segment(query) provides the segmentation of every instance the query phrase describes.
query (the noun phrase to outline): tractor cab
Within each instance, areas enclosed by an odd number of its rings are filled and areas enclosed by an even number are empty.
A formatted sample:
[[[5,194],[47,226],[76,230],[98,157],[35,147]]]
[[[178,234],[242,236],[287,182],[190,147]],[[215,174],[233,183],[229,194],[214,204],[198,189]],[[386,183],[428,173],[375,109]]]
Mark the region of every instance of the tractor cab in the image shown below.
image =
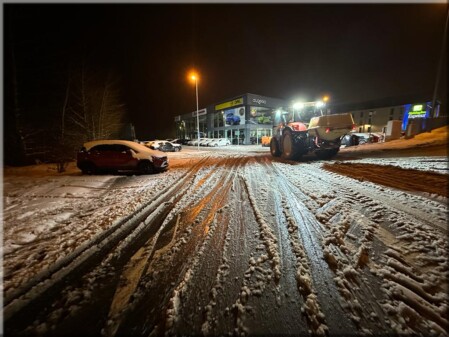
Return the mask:
[[[308,125],[302,117],[297,111],[289,111],[281,109],[276,110],[275,117],[273,121],[274,123],[273,127],[280,131],[286,127],[290,128],[294,131],[306,131]]]
[[[308,126],[312,118],[322,116],[323,114],[324,103],[320,101],[313,101],[315,102],[299,103],[294,105],[293,107],[294,119],[295,121],[304,123]]]

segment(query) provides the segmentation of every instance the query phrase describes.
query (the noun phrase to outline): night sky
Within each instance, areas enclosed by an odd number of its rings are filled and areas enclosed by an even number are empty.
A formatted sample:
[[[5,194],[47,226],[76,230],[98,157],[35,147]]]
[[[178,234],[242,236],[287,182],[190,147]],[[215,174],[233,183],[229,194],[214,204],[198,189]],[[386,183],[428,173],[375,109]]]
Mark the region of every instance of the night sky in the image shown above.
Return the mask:
[[[69,62],[80,58],[83,53],[89,55],[90,64],[96,69],[112,69],[120,75],[129,122],[134,123],[138,139],[162,138],[173,136],[175,116],[196,110],[195,88],[187,79],[188,70],[195,67],[200,73],[199,92],[199,106],[201,108],[246,92],[290,100],[296,99],[313,100],[327,93],[333,103],[348,103],[415,94],[432,97],[442,42],[448,4],[370,4],[320,4],[149,4],[122,4],[4,4],[4,54],[9,55],[13,45],[17,72],[17,82],[22,114],[50,124],[60,100],[52,99],[63,96],[65,71]],[[439,96],[446,92],[447,81],[445,74],[440,85]],[[8,72],[10,64],[7,56],[4,69]]]

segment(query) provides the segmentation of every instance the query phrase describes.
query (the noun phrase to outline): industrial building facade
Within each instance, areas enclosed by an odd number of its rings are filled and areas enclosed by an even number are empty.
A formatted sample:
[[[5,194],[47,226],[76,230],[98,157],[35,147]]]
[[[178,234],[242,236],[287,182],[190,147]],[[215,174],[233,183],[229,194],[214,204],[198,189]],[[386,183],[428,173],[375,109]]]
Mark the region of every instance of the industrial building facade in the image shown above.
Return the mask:
[[[347,111],[352,114],[354,121],[357,126],[357,132],[363,133],[378,132],[383,132],[389,120],[400,120],[402,124],[402,130],[406,130],[408,124],[413,120],[420,120],[425,121],[430,117],[431,109],[431,102],[417,102],[417,103],[383,107],[376,108],[360,109],[353,111]],[[436,105],[435,117],[438,117],[440,105]]]

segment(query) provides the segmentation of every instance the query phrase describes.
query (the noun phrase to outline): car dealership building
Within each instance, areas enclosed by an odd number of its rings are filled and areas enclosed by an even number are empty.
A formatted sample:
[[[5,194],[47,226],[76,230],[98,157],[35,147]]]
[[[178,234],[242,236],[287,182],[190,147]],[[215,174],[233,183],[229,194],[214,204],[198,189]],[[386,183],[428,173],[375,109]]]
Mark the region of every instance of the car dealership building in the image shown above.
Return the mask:
[[[275,110],[283,107],[287,108],[289,104],[288,101],[276,98],[246,93],[241,95],[218,102],[215,104],[199,110],[198,114],[199,120],[199,129],[201,137],[215,138],[225,138],[230,139],[233,144],[259,144],[262,136],[271,136],[272,132],[272,120]],[[193,112],[175,117],[176,129],[176,138],[197,138],[197,124],[196,111]]]

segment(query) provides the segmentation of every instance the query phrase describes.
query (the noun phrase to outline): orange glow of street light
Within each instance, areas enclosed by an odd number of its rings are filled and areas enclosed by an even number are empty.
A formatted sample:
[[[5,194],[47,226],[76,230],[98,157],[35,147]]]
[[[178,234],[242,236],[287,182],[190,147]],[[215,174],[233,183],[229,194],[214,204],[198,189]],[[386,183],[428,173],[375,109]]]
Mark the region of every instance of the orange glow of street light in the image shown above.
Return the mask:
[[[199,78],[196,72],[191,72],[189,75],[189,79],[193,81],[193,82],[197,82]]]
[[[329,100],[329,96],[324,96],[323,99],[324,102],[327,102]]]

